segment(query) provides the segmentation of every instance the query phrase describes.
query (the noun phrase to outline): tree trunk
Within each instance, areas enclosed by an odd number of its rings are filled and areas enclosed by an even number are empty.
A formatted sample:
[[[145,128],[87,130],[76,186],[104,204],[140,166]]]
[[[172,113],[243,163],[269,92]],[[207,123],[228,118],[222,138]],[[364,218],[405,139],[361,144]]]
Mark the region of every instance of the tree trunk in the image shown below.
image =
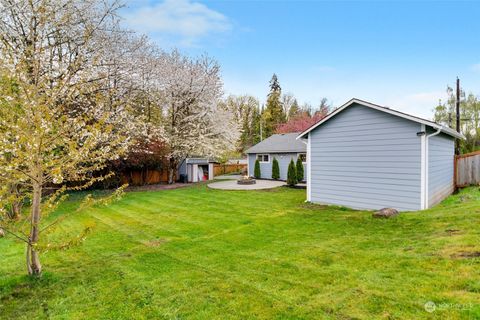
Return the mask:
[[[14,197],[7,212],[9,219],[14,220],[19,220],[23,205],[23,199],[20,192],[19,187],[17,184],[12,184],[10,188],[10,192]]]
[[[20,218],[20,214],[22,209],[22,205],[21,201],[14,201],[12,205],[12,219],[17,220]]]
[[[39,238],[39,225],[41,214],[41,196],[42,188],[40,183],[35,182],[33,185],[33,193],[31,213],[31,227],[29,239],[26,256],[27,260],[27,269],[29,275],[37,276],[41,276],[42,267],[40,261],[39,253],[36,248]]]
[[[173,184],[174,182],[174,176],[176,168],[176,162],[174,158],[173,157],[169,159],[168,176],[168,184]]]

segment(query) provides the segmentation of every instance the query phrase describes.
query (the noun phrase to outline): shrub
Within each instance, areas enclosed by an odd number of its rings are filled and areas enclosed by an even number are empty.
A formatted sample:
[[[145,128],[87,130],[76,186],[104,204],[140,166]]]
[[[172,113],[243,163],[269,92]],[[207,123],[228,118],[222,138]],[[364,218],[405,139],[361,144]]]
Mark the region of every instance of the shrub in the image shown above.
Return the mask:
[[[298,157],[296,163],[296,169],[297,181],[299,182],[304,180],[304,169],[302,161],[300,157]]]
[[[297,176],[296,167],[294,162],[293,159],[292,159],[288,167],[287,184],[290,186],[295,186],[297,183]]]
[[[278,160],[275,158],[273,158],[272,165],[272,179],[278,180],[280,177],[280,172]]]
[[[254,177],[258,179],[262,178],[261,177],[261,173],[259,160],[257,159],[255,162],[254,173]]]

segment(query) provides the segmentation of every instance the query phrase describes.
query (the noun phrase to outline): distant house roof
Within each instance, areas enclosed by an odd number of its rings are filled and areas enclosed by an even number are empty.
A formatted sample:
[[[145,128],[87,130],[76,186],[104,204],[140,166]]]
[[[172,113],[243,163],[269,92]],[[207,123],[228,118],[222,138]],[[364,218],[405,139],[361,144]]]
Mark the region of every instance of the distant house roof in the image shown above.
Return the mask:
[[[303,138],[310,132],[336,115],[352,105],[357,104],[377,110],[407,119],[422,124],[429,126],[453,137],[461,139],[465,139],[465,137],[461,134],[452,129],[432,121],[421,118],[407,114],[402,112],[378,105],[365,101],[359,99],[353,98],[343,105],[337,109],[332,112],[324,118],[304,131],[297,137],[298,139]]]
[[[300,132],[294,132],[296,133],[275,134],[246,150],[246,154],[257,153],[285,153],[306,152],[306,145],[301,141],[296,139]]]

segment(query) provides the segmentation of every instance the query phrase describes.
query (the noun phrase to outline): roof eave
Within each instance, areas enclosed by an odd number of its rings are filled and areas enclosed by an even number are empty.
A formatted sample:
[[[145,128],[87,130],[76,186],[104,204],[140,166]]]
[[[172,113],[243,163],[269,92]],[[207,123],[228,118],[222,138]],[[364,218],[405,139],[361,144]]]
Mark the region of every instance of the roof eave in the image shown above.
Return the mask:
[[[458,132],[446,127],[438,127],[435,129],[440,129],[440,131],[444,133],[454,137],[455,138],[463,140],[466,140],[466,138],[463,134],[459,133]]]
[[[271,150],[253,151],[248,151],[248,150],[244,153],[248,154],[252,154],[267,153],[299,153],[306,152],[306,150]]]
[[[399,111],[387,108],[365,101],[355,98],[353,98],[332,112],[324,118],[301,133],[297,136],[297,140],[302,138],[310,132],[351,105],[355,103],[380,111],[394,115],[408,120],[427,125],[436,129],[441,129],[441,132],[452,136],[455,138],[466,140],[465,136],[449,128],[440,125],[436,123],[400,112]]]

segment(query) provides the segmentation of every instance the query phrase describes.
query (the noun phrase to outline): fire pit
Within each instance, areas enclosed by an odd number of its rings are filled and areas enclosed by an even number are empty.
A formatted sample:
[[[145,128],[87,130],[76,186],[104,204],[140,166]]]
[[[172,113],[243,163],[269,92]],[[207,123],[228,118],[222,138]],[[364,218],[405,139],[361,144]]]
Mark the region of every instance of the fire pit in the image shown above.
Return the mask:
[[[244,185],[251,185],[256,183],[256,180],[254,178],[246,176],[243,176],[243,177],[238,180],[237,179],[237,184]]]

